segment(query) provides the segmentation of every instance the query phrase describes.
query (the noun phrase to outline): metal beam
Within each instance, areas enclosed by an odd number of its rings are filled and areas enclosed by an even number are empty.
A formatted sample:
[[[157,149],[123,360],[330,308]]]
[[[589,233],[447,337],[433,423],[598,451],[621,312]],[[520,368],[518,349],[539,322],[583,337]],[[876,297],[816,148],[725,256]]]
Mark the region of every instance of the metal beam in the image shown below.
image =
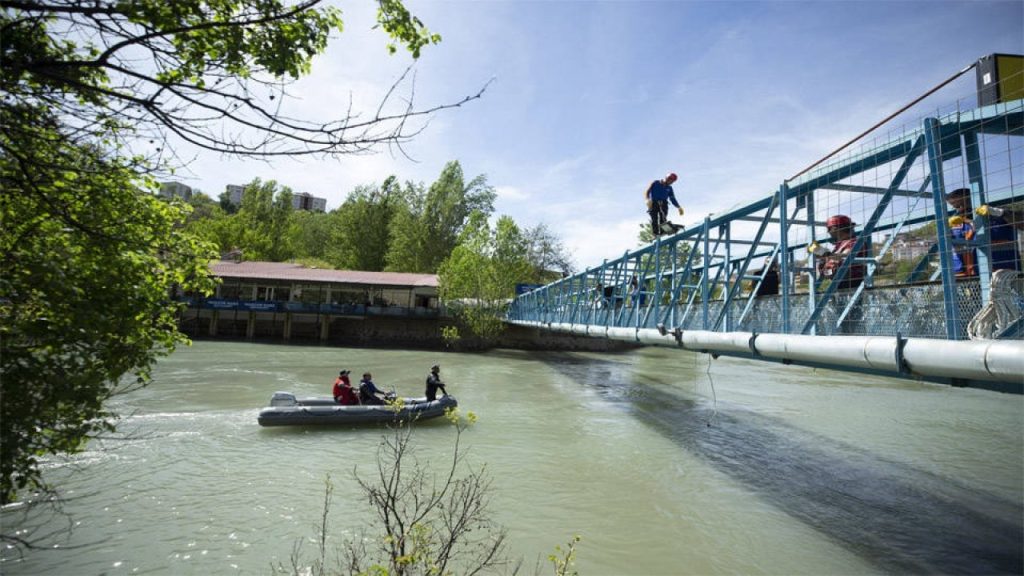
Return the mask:
[[[763,217],[751,216],[746,216],[735,219],[740,221],[759,222],[765,220]],[[807,220],[793,219],[787,219],[787,222],[791,225],[807,225],[811,222]],[[777,218],[767,218],[768,223],[779,223],[781,219]],[[825,222],[823,221],[815,221],[814,225],[825,227]]]
[[[844,191],[875,194],[885,194],[890,193],[891,196],[897,196],[919,198],[931,198],[931,194],[928,192],[898,189],[890,192],[887,188],[844,184],[833,183],[822,187],[821,190],[827,190]]]
[[[892,194],[884,194],[878,203],[857,237],[854,246],[838,268],[832,280],[822,296],[815,303],[814,309],[801,330],[801,334],[808,334],[811,328],[817,321],[825,305],[836,291],[848,274],[855,261],[859,259],[859,254],[862,248],[869,243],[871,235],[874,231],[875,226],[888,207],[892,197]],[[912,166],[925,149],[925,138],[919,138],[908,152],[887,190],[893,191],[898,189]],[[863,291],[865,286],[869,281],[874,268],[870,267],[837,320],[836,329],[854,307]],[[814,282],[820,282],[819,278]]]
[[[939,121],[933,118],[925,118],[924,127],[930,172],[933,197],[934,218],[936,223],[941,276],[943,288],[943,300],[947,339],[955,340],[960,338],[960,325],[956,303],[955,279],[951,256],[951,246],[946,215],[945,189],[943,164],[940,146],[941,136]]]

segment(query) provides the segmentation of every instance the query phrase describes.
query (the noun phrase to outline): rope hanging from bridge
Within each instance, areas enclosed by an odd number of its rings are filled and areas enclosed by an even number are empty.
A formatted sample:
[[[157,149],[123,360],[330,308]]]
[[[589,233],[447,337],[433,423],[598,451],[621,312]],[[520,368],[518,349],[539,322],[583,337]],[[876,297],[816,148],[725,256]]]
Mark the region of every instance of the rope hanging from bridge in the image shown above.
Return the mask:
[[[1011,270],[997,270],[993,275],[989,300],[982,309],[969,323],[967,329],[970,340],[986,340],[996,338],[1011,325],[1021,318],[1019,302],[1021,297],[1015,288],[1017,274]]]

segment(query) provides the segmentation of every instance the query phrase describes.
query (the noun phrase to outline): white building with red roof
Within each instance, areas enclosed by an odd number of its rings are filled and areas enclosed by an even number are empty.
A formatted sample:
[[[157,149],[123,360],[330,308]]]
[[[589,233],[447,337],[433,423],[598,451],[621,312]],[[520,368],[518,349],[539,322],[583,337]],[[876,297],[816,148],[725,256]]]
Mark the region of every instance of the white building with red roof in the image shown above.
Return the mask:
[[[404,333],[421,340],[435,334],[442,312],[438,297],[438,276],[431,274],[421,274],[322,269],[306,267],[296,263],[247,261],[224,259],[210,264],[210,273],[220,280],[213,296],[190,298],[181,323],[182,330],[193,335],[212,336],[242,336],[249,338],[313,339],[360,343],[387,334],[390,340]]]
[[[221,299],[267,302],[339,305],[359,305],[384,307],[437,308],[438,280],[437,275],[388,272],[376,272],[311,268],[289,262],[257,262],[220,260],[211,265],[211,273],[222,280],[216,294]]]

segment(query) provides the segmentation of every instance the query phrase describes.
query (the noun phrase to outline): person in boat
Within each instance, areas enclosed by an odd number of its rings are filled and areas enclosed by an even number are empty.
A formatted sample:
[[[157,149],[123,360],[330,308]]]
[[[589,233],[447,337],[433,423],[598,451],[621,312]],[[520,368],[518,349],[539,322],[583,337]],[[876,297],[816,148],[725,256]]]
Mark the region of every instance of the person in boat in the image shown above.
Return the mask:
[[[359,388],[359,399],[362,404],[377,405],[384,404],[388,397],[386,393],[378,389],[373,382],[371,372],[364,373]]]
[[[334,384],[333,391],[333,395],[337,403],[344,405],[359,405],[359,400],[351,384],[349,376],[350,370],[342,370],[339,375]]]
[[[439,373],[441,368],[436,364],[431,367],[431,371],[426,380],[426,397],[427,401],[432,401],[436,400],[436,393],[439,388],[445,397],[447,394],[444,383],[441,381]]]

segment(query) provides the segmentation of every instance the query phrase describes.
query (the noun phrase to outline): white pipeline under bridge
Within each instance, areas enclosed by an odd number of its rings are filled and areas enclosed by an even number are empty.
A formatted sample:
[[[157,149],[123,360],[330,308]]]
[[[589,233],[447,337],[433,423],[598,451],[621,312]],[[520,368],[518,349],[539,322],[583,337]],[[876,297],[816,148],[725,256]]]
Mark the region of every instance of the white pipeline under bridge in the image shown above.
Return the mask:
[[[702,330],[679,330],[607,327],[581,324],[545,324],[523,321],[509,321],[514,324],[585,336],[605,338],[656,346],[670,347],[711,354],[743,357],[804,365],[844,369],[882,375],[920,379],[960,385],[969,385],[1017,393],[1024,392],[1024,340],[965,341],[877,336],[812,336],[789,334],[762,334],[747,332],[714,332]]]
[[[721,354],[1024,392],[1024,280],[1020,255],[1024,250],[1024,98],[977,107],[974,93],[949,106],[843,150],[782,183],[776,191],[746,205],[709,216],[687,228],[564,279],[520,294],[511,304],[506,320],[510,323],[584,335]],[[825,222],[837,214],[854,221],[855,246],[826,268],[820,252],[808,250],[814,245],[834,246]],[[959,213],[946,199],[952,190],[963,190],[971,205]],[[684,184],[677,192],[684,203],[689,193]]]

